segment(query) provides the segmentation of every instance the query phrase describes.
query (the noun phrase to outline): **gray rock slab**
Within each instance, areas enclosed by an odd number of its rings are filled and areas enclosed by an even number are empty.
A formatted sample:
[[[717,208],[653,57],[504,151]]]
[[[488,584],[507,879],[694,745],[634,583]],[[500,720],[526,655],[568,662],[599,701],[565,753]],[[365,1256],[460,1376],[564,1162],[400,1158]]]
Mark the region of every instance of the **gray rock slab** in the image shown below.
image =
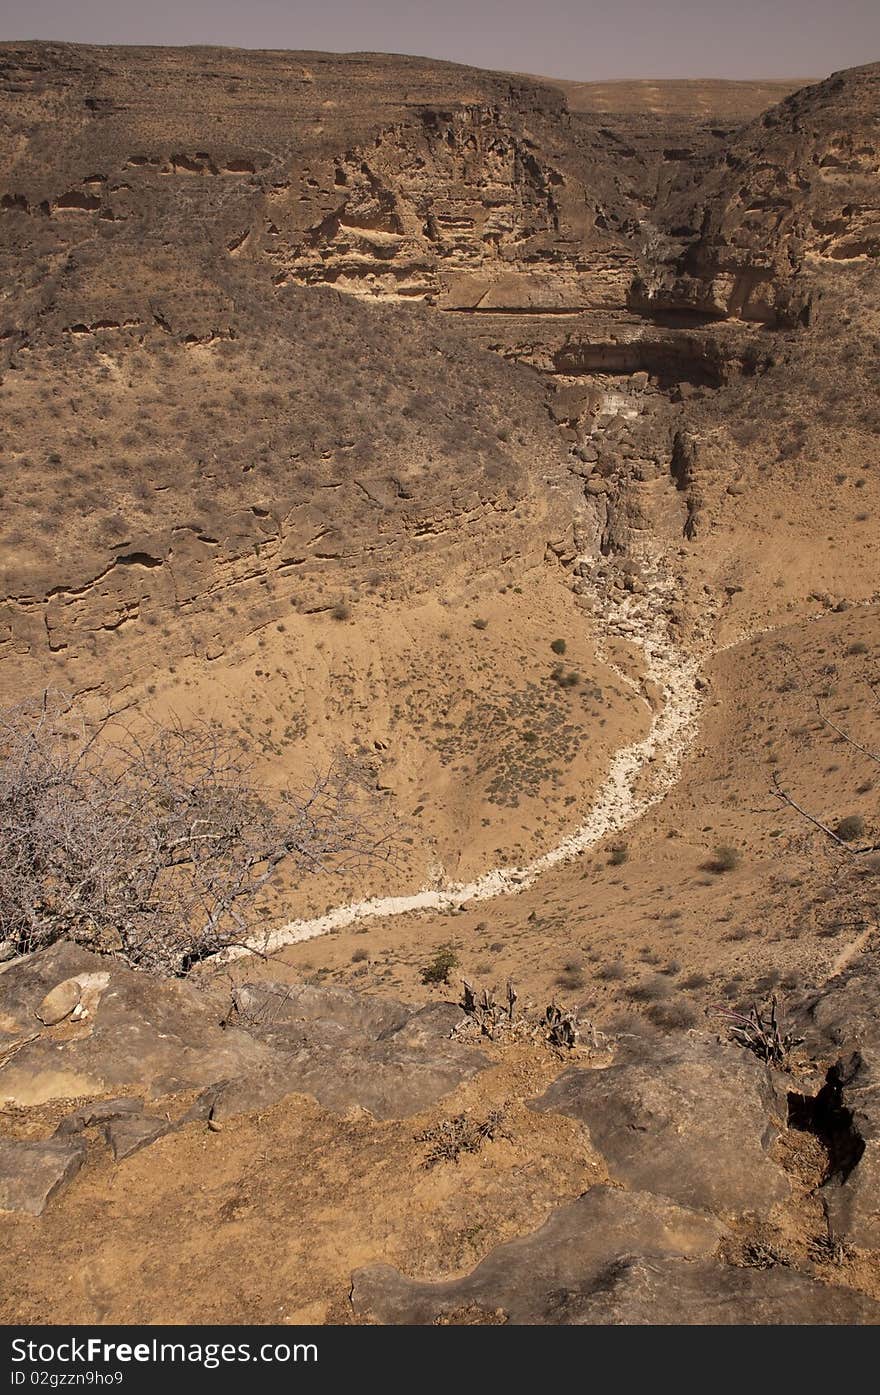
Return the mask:
[[[556,1210],[540,1229],[496,1248],[467,1277],[438,1283],[411,1280],[390,1266],[379,1265],[359,1270],[353,1275],[352,1302],[356,1313],[390,1324],[431,1324],[441,1316],[472,1308],[491,1314],[501,1310],[512,1323],[544,1324],[559,1321],[558,1310],[565,1293],[591,1292],[612,1263],[633,1255],[656,1257],[679,1254],[691,1259],[708,1259],[717,1247],[722,1228],[716,1220],[643,1193],[631,1193],[607,1186],[596,1186],[575,1201]]]
[[[774,1117],[785,1116],[785,1106],[777,1100],[766,1067],[742,1048],[688,1039],[677,1046],[642,1046],[649,1054],[601,1069],[572,1068],[564,1072],[530,1108],[574,1117],[586,1126],[593,1144],[605,1159],[611,1177],[633,1188],[661,1195],[682,1205],[728,1216],[765,1214],[789,1193],[788,1179],[767,1151],[780,1132]]]
[[[85,1158],[85,1147],[80,1140],[53,1139],[41,1141],[0,1138],[0,1211],[22,1212],[35,1216],[41,1215],[48,1203],[78,1172]]]

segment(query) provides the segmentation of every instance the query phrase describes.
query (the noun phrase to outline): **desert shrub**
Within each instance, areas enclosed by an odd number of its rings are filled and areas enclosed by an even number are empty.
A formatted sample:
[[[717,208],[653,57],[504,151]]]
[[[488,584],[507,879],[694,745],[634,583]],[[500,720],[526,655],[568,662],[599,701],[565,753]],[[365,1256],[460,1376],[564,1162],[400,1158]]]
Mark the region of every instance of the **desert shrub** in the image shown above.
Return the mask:
[[[709,982],[709,978],[705,973],[699,972],[693,972],[681,981],[681,988],[692,990],[706,986]]]
[[[599,967],[596,971],[596,976],[603,981],[618,981],[626,978],[627,974],[626,968],[622,960],[617,959],[609,961]]]
[[[339,602],[331,609],[331,615],[334,620],[341,621],[345,621],[349,619],[351,615],[351,608],[346,602]]]
[[[475,629],[479,631],[483,631],[487,629],[488,625],[488,621],[483,618],[477,618],[472,622]]]
[[[741,862],[741,854],[737,849],[729,845],[719,845],[716,849],[714,855],[706,865],[706,869],[718,875],[737,869]]]
[[[460,962],[455,946],[450,941],[437,947],[433,957],[420,971],[421,981],[425,985],[447,984],[452,970],[458,967]]]
[[[852,841],[860,838],[864,835],[865,829],[864,819],[859,815],[850,815],[840,820],[837,824],[835,830],[837,836],[845,841]]]
[[[583,972],[579,969],[566,969],[557,975],[555,982],[557,986],[570,991],[576,991],[584,987],[586,981]]]
[[[579,955],[572,955],[564,963],[561,971],[556,979],[557,986],[571,990],[577,990],[583,987],[585,983],[584,971],[584,959]]]
[[[654,975],[646,979],[642,980],[628,989],[627,994],[632,1000],[642,1002],[655,1002],[670,996],[672,989],[667,979],[660,975]]]
[[[609,858],[609,864],[613,866],[620,866],[627,862],[629,854],[628,845],[624,843],[620,843],[612,846]]]
[[[647,1015],[653,1024],[665,1030],[685,1030],[695,1025],[698,1019],[698,1014],[692,1005],[684,999],[676,999],[670,1002],[662,1002],[653,1004],[648,1010]]]
[[[61,694],[49,692],[0,716],[0,957],[33,951],[63,938],[118,955],[135,968],[178,975],[218,951],[254,937],[261,893],[282,867],[303,873],[322,867],[347,867],[392,854],[391,838],[359,817],[357,777],[341,764],[330,769],[305,794],[286,789],[273,801],[252,783],[249,767],[233,738],[212,725],[151,727],[140,733],[127,729],[117,717],[91,722],[77,703]]]
[[[566,640],[559,638],[553,640],[550,646],[552,652],[560,657],[566,653]]]
[[[364,948],[358,948],[351,954],[351,963],[360,963],[369,959],[369,952]]]
[[[458,1162],[462,1153],[477,1153],[486,1142],[493,1141],[497,1136],[508,1137],[502,1128],[503,1111],[497,1109],[491,1111],[484,1120],[477,1121],[467,1114],[462,1114],[450,1119],[445,1119],[417,1134],[415,1140],[430,1145],[422,1164],[427,1170],[445,1162]]]
[[[560,687],[566,688],[579,686],[581,680],[580,675],[577,671],[566,672],[562,665],[558,664],[552,668],[550,678]]]

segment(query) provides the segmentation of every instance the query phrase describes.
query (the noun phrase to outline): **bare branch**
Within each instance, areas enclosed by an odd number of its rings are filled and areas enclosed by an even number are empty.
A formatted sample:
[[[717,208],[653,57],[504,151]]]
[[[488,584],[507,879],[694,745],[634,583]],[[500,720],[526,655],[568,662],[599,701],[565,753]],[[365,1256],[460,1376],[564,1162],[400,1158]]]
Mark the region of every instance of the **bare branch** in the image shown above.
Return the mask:
[[[824,713],[818,699],[816,699],[817,712],[821,721],[835,732],[846,742],[874,762],[880,764],[880,754],[872,751],[859,743]]]
[[[856,856],[867,853],[877,851],[880,845],[874,844],[858,846],[853,846],[844,838],[809,812],[779,785],[778,776],[774,771],[773,778],[774,785],[769,792],[775,797],[793,809],[833,841],[844,851],[852,856]]]

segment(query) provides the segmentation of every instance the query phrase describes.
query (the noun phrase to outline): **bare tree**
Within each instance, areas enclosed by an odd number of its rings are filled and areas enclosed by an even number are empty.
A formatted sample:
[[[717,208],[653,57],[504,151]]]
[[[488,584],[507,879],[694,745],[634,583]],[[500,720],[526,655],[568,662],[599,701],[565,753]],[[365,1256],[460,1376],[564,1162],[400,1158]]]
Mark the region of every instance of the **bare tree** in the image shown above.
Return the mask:
[[[0,946],[7,954],[28,952],[64,938],[117,953],[136,968],[178,974],[219,950],[253,937],[260,892],[284,867],[298,873],[341,869],[392,856],[393,841],[379,819],[363,821],[360,811],[363,789],[354,770],[338,760],[303,793],[284,789],[273,803],[253,782],[247,761],[224,733],[212,725],[155,727],[140,735],[111,717],[90,723],[78,702],[48,690],[41,698],[0,714]]]

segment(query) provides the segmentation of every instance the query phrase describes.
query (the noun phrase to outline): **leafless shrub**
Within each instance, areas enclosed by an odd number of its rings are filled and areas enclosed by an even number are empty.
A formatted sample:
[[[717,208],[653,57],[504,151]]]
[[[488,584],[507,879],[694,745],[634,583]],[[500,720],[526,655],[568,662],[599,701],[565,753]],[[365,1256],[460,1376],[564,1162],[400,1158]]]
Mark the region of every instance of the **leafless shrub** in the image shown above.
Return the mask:
[[[496,1109],[491,1111],[483,1121],[472,1120],[466,1113],[444,1120],[416,1135],[416,1141],[429,1143],[429,1149],[423,1162],[425,1168],[430,1169],[443,1162],[451,1161],[457,1163],[462,1153],[477,1153],[487,1141],[492,1141],[497,1137],[510,1137],[502,1130],[503,1110]]]
[[[112,717],[90,723],[79,703],[49,690],[42,697],[0,715],[0,944],[16,953],[30,952],[62,938],[116,953],[136,968],[178,975],[219,950],[252,939],[261,890],[283,867],[300,873],[344,867],[392,854],[390,834],[369,828],[360,818],[357,774],[338,761],[303,794],[283,790],[274,808],[252,781],[246,761],[228,738],[213,725],[154,727],[139,735]]]
[[[498,1003],[492,991],[487,989],[477,990],[465,979],[460,1005],[465,1014],[465,1019],[456,1030],[456,1035],[467,1036],[484,1036],[492,1040],[522,1038],[531,1035],[531,1029],[525,1017],[516,1010],[518,996],[511,982],[507,983],[505,1004]]]

